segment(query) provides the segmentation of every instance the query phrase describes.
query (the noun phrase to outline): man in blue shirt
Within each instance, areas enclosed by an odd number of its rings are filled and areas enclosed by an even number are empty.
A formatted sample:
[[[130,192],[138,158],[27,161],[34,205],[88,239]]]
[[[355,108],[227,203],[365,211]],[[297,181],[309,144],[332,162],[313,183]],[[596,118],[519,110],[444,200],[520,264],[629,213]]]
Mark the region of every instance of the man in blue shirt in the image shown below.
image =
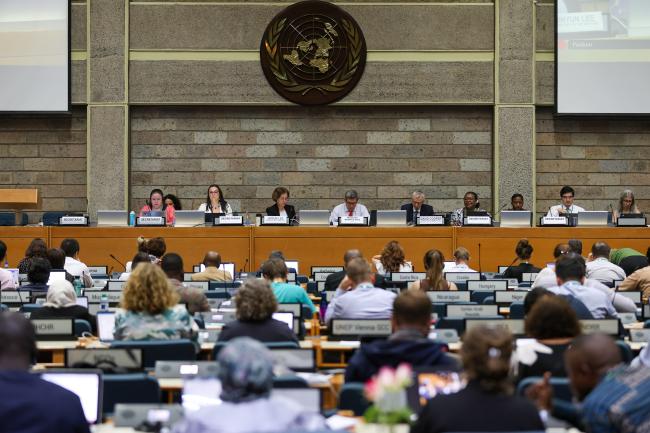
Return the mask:
[[[5,312],[0,314],[0,386],[0,431],[16,433],[86,433],[90,432],[79,398],[73,393],[59,386],[44,380],[28,371],[37,353],[34,330],[30,322],[18,313]]]
[[[303,288],[297,285],[287,283],[287,278],[288,270],[284,261],[279,258],[271,258],[262,264],[261,270],[263,277],[271,283],[271,287],[277,299],[278,303],[299,303],[310,308],[312,315],[316,312],[316,309],[306,292]]]

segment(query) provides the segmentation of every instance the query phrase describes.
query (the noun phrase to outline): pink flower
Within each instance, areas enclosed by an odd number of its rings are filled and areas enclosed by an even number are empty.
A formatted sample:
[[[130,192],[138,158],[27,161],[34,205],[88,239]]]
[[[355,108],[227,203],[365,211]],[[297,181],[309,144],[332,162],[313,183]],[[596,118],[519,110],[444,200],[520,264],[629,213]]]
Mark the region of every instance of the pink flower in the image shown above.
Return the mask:
[[[395,379],[398,385],[402,387],[406,387],[410,385],[412,381],[412,371],[410,365],[405,363],[401,363],[398,367],[395,372]]]

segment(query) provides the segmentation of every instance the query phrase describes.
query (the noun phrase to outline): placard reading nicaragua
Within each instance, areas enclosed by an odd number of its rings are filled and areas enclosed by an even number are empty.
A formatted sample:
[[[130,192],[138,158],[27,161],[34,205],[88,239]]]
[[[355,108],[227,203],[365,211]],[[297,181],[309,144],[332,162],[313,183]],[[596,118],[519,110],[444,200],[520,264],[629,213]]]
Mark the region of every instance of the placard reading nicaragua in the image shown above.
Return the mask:
[[[262,39],[260,51],[262,68],[267,79],[276,92],[289,101],[303,105],[322,105],[332,103],[346,96],[357,84],[362,76],[366,61],[366,43],[360,27],[349,14],[334,4],[317,0],[308,0],[293,4],[278,14],[269,24]]]

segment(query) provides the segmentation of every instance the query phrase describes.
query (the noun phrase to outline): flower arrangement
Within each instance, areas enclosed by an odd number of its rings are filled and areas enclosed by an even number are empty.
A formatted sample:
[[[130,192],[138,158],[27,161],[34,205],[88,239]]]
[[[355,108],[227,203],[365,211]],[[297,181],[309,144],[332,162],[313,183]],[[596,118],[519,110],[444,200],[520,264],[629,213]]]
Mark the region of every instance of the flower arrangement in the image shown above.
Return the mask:
[[[376,376],[375,376],[366,383],[364,391],[367,399],[373,403],[364,414],[364,419],[366,423],[372,423],[388,425],[404,424],[408,424],[411,420],[413,414],[407,404],[406,392],[406,388],[411,385],[413,380],[411,367],[407,364],[401,364],[395,369],[388,367],[383,367]]]

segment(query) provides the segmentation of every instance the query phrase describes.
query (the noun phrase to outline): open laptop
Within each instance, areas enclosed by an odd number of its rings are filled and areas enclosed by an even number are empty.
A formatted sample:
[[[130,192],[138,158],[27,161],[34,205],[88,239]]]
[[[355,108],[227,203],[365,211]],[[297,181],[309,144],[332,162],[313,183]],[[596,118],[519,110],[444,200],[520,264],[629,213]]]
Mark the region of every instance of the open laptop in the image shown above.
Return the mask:
[[[177,227],[193,227],[200,226],[204,225],[205,221],[205,211],[189,210],[179,210],[175,212],[175,221],[174,225]]]
[[[142,348],[102,348],[100,349],[67,349],[65,352],[65,366],[68,368],[98,368],[104,371],[111,370],[117,372],[121,370],[134,372],[143,370]]]
[[[129,216],[127,210],[97,210],[97,226],[115,226],[124,227],[128,226],[128,220]]]
[[[376,221],[376,226],[406,226],[407,223],[406,218],[406,210],[377,210]]]
[[[297,348],[293,349],[283,348],[271,348],[271,354],[275,362],[284,366],[294,371],[301,372],[316,372],[316,352],[311,349],[305,349]]]
[[[407,390],[407,397],[408,405],[414,413],[419,413],[422,407],[431,399],[438,395],[454,394],[464,388],[466,384],[460,373],[453,371],[445,370],[433,367],[425,367],[423,368],[416,368],[414,372],[414,379],[411,385]]]
[[[78,396],[86,419],[89,424],[101,423],[103,386],[102,375],[101,370],[85,369],[67,369],[65,370],[48,370],[40,375],[42,379],[60,386],[72,392]],[[52,432],[57,430],[54,425]]]
[[[329,221],[330,213],[328,210],[299,210],[299,221],[300,225],[309,226],[325,226],[329,225]]]
[[[97,314],[97,330],[100,341],[105,342],[110,342],[114,341],[115,319],[115,312],[107,311],[98,311]]]
[[[503,210],[500,215],[500,227],[532,227],[532,211],[513,211]]]

